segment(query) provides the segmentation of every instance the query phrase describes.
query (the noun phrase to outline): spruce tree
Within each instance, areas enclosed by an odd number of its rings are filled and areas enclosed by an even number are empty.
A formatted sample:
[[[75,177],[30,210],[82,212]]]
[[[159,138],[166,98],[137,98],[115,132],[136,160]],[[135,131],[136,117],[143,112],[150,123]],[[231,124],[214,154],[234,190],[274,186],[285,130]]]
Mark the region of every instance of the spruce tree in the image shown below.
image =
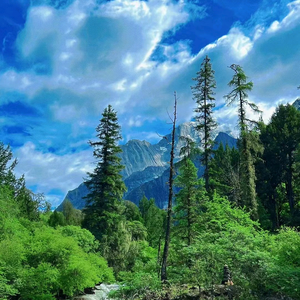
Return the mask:
[[[203,133],[203,140],[202,144],[204,151],[201,161],[205,167],[204,174],[205,183],[205,187],[208,192],[209,188],[209,162],[211,157],[213,144],[212,135],[212,131],[216,128],[217,124],[213,118],[213,111],[212,111],[215,106],[214,90],[216,87],[216,83],[214,77],[214,72],[211,65],[210,60],[208,56],[206,56],[201,65],[201,69],[197,72],[197,76],[193,79],[197,83],[192,87],[193,98],[196,102],[197,106],[195,110],[196,114],[196,129],[201,133]]]
[[[118,229],[118,227],[123,220],[122,214],[124,209],[122,198],[126,188],[121,176],[120,171],[125,167],[121,165],[121,160],[118,154],[123,150],[116,144],[121,138],[117,115],[110,104],[105,109],[99,124],[96,129],[98,140],[89,142],[94,149],[93,154],[97,162],[96,167],[92,173],[88,173],[88,178],[85,182],[90,192],[86,197],[86,206],[84,209],[85,216],[83,225],[92,232],[99,241],[106,244],[106,248],[109,250],[111,244],[108,240]]]
[[[255,112],[259,113],[260,111],[256,105],[248,101],[248,92],[252,90],[254,84],[250,81],[247,81],[247,77],[242,69],[239,65],[233,64],[229,67],[235,72],[232,80],[227,84],[234,89],[229,94],[225,96],[228,106],[234,103],[238,103],[238,115],[240,131],[240,141],[239,145],[240,153],[240,170],[241,194],[242,203],[238,203],[242,206],[247,206],[251,213],[253,219],[258,219],[257,210],[257,205],[255,185],[255,171],[253,157],[251,153],[251,148],[249,136],[249,125],[256,123],[246,117],[246,107],[250,107]]]
[[[176,205],[174,209],[175,214],[173,219],[176,221],[176,225],[175,229],[178,237],[184,240],[189,247],[191,245],[196,233],[196,224],[199,216],[199,198],[205,198],[203,191],[203,179],[199,180],[197,174],[197,169],[191,160],[187,158],[184,164],[180,167],[179,171],[179,175],[175,178],[174,185],[182,189],[176,194]]]

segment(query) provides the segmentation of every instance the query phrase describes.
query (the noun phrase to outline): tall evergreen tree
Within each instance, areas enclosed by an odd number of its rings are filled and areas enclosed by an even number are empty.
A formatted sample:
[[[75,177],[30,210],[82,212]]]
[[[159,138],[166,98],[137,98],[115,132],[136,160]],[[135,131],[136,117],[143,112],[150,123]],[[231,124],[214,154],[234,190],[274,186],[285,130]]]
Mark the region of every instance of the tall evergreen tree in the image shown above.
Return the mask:
[[[229,94],[225,96],[228,106],[234,103],[238,103],[238,113],[240,132],[240,141],[239,145],[240,153],[240,178],[242,195],[241,196],[242,203],[240,205],[247,206],[251,213],[253,219],[258,219],[257,209],[258,205],[257,205],[255,185],[255,171],[253,157],[251,153],[251,148],[249,134],[249,124],[253,124],[254,122],[246,117],[246,107],[250,107],[255,112],[259,113],[260,111],[256,105],[256,104],[249,102],[248,97],[248,92],[252,90],[254,84],[250,81],[247,81],[247,77],[242,69],[239,65],[233,64],[229,67],[235,72],[232,80],[227,84],[234,89]]]
[[[207,192],[209,189],[209,162],[211,157],[213,144],[212,135],[212,131],[216,128],[217,124],[213,118],[213,111],[212,111],[215,106],[214,90],[216,87],[216,83],[214,77],[214,72],[208,56],[206,56],[201,65],[201,69],[197,72],[197,76],[193,80],[197,82],[192,88],[193,98],[196,102],[197,106],[195,110],[196,114],[196,120],[197,124],[196,127],[199,132],[203,133],[204,138],[202,144],[204,151],[202,158],[202,162],[205,168],[204,173],[205,185]]]
[[[176,229],[177,234],[182,240],[183,238],[189,247],[191,245],[196,233],[196,225],[198,217],[199,211],[199,198],[205,198],[203,191],[203,179],[199,180],[197,174],[197,169],[191,160],[187,158],[184,165],[181,166],[179,170],[179,175],[175,178],[174,185],[182,189],[176,194],[176,205],[174,209],[174,218],[177,222]],[[200,195],[201,191],[203,195]]]
[[[90,145],[94,148],[93,154],[97,162],[96,167],[92,173],[88,173],[88,178],[85,182],[90,192],[86,197],[86,201],[87,205],[84,209],[85,218],[83,224],[86,228],[90,230],[100,242],[105,242],[109,244],[108,239],[117,231],[119,226],[123,219],[122,214],[124,207],[122,200],[123,194],[126,188],[121,176],[120,171],[125,167],[121,165],[121,160],[118,155],[122,150],[116,143],[121,139],[120,128],[118,123],[117,116],[111,105],[104,109],[100,123],[96,129],[98,141],[90,141]]]

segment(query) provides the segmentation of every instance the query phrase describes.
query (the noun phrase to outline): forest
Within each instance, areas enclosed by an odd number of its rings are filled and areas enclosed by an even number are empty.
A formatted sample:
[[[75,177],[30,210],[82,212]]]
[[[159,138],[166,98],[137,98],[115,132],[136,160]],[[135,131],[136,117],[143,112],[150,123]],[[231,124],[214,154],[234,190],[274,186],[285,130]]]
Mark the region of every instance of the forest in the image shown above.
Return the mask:
[[[118,299],[239,299],[243,300],[266,299],[300,299],[300,113],[293,105],[279,105],[267,125],[262,120],[259,108],[249,100],[248,95],[254,87],[240,65],[230,65],[233,75],[228,84],[230,92],[224,96],[227,105],[233,105],[237,108],[239,136],[236,148],[221,144],[216,148],[211,135],[217,127],[214,116],[216,83],[210,58],[206,56],[195,77],[191,91],[195,105],[196,130],[204,136],[200,146],[187,137],[181,137],[186,143],[181,150],[182,160],[174,164],[174,136],[177,114],[177,96],[175,92],[172,122],[170,163],[168,208],[160,210],[155,204],[155,199],[141,198],[138,206],[122,197],[126,189],[120,172],[124,167],[118,155],[121,150],[118,144],[121,139],[121,127],[118,123],[117,113],[110,104],[104,110],[96,131],[96,139],[89,141],[96,163],[94,171],[86,175],[85,183],[90,191],[86,198],[86,206],[82,211],[75,209],[70,201],[63,202],[63,212],[51,211],[51,207],[42,194],[35,194],[26,188],[26,177],[17,178],[14,170],[17,162],[9,145],[0,144],[0,299],[40,300],[69,299],[100,283],[118,283],[120,288],[109,296]],[[194,162],[200,160],[204,168],[204,175],[199,179]],[[248,115],[251,110],[258,114],[258,121],[249,119]]]

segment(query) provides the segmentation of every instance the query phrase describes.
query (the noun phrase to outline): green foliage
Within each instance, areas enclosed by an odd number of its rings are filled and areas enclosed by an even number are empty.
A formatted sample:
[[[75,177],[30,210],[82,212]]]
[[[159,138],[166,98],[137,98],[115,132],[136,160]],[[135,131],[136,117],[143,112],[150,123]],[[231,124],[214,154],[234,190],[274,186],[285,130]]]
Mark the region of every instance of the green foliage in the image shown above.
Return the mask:
[[[229,200],[237,205],[241,202],[240,195],[241,197],[240,187],[239,174],[240,158],[240,154],[237,148],[230,148],[227,144],[224,149],[223,144],[220,144],[218,148],[214,152],[214,156],[211,162],[211,188],[216,191],[219,195],[228,197]]]
[[[51,263],[46,263],[42,262],[35,268],[32,267],[24,268],[22,272],[22,279],[23,283],[20,289],[21,294],[23,299],[28,300],[36,300],[40,299],[47,300],[51,300],[55,299],[53,293],[55,291],[59,288],[58,280],[59,276],[59,272],[58,269],[52,266]]]
[[[77,241],[78,245],[87,253],[96,253],[99,248],[99,243],[92,234],[91,232],[85,229],[81,228],[77,226],[72,226],[68,225],[70,226],[66,226],[58,228],[58,231],[64,236],[72,237],[73,239]]]
[[[170,271],[173,276],[175,281],[181,283],[189,283],[208,290],[212,289],[214,285],[222,283],[222,272],[224,264],[228,264],[233,274],[233,279],[235,284],[243,288],[243,290],[249,292],[252,288],[257,289],[256,285],[258,280],[263,273],[264,267],[256,269],[257,260],[264,258],[261,252],[261,247],[264,243],[265,233],[257,231],[258,223],[251,220],[248,214],[239,209],[233,208],[229,201],[215,194],[212,201],[202,202],[201,212],[199,216],[198,236],[190,247],[182,247],[182,245],[173,245],[174,264]]]
[[[114,279],[112,270],[107,266],[107,262],[97,254],[93,253],[98,247],[92,234],[86,230],[73,226],[62,227],[55,229],[45,225],[40,222],[33,222],[22,217],[20,210],[15,207],[17,201],[12,197],[10,188],[0,187],[0,219],[1,223],[0,240],[0,293],[1,299],[5,299],[12,295],[19,294],[22,299],[54,299],[60,289],[66,295],[71,296],[87,287],[93,286],[97,283],[103,281],[112,282]]]
[[[59,226],[65,226],[66,224],[66,220],[64,214],[62,212],[54,211],[50,216],[48,222],[48,223],[50,226],[55,228]]]
[[[146,295],[152,292],[157,293],[161,290],[161,281],[158,277],[156,273],[152,273],[141,271],[137,271],[135,272],[130,274],[131,276],[126,277],[125,285],[125,286],[120,289],[116,294],[117,297],[130,299],[131,297],[137,298],[137,297],[141,298]],[[127,283],[129,283],[129,285],[126,284]]]
[[[17,160],[13,159],[13,155],[11,150],[9,146],[5,146],[0,141],[0,188],[8,190],[4,193],[7,195],[9,194],[15,201],[14,205],[18,207],[19,215],[30,220],[34,221],[38,220],[40,215],[39,210],[42,204],[44,199],[40,195],[36,195],[27,189],[25,185],[25,181],[24,176],[17,178],[14,173],[14,169],[17,164]]]
[[[151,292],[159,292],[161,288],[161,282],[159,276],[158,276],[160,268],[157,262],[157,251],[151,247],[150,248],[146,242],[140,242],[138,245],[138,251],[136,254],[132,268],[130,271],[122,272],[119,273],[119,281],[123,284],[120,289],[115,295],[121,298],[141,297],[146,295]]]
[[[140,240],[145,240],[147,236],[147,230],[143,224],[139,221],[135,221],[129,222],[128,220],[127,225],[127,229],[130,234],[131,234],[131,238],[133,241]]]
[[[30,249],[30,252],[25,254],[28,262],[32,268],[35,268],[34,272],[39,272],[41,263],[44,263],[46,268],[49,265],[57,270],[49,270],[49,272],[57,272],[57,283],[58,288],[62,290],[64,294],[72,295],[78,291],[82,291],[86,286],[92,286],[96,283],[112,277],[112,273],[103,263],[103,259],[91,253],[90,254],[86,253],[83,249],[78,246],[78,240],[71,237],[59,234],[59,231],[44,226],[44,227],[35,229],[34,234],[30,239],[26,248]],[[51,285],[48,289],[49,293],[54,293],[57,291],[57,287],[54,290],[54,285]],[[28,290],[27,285],[23,287],[24,293]],[[100,270],[99,266],[105,267]]]
[[[16,203],[17,201],[22,216],[28,219],[33,221],[37,221],[39,218],[40,213],[39,210],[43,202],[45,201],[43,195],[39,194],[35,194],[33,193],[25,187],[25,180],[24,180],[16,198]]]
[[[174,209],[174,221],[177,223],[174,229],[177,236],[186,241],[187,245],[191,245],[193,239],[196,233],[196,225],[198,221],[199,206],[199,202],[204,201],[208,199],[203,189],[203,185],[202,181],[198,179],[197,174],[197,170],[195,166],[190,159],[186,159],[184,164],[179,170],[179,174],[176,178],[174,184],[181,189],[176,195],[176,205]]]
[[[148,200],[144,195],[139,204],[139,210],[140,210],[144,225],[146,227],[147,231],[147,242],[148,240],[150,246],[154,247],[158,247],[162,238],[164,234],[164,222],[166,217],[166,213],[155,205],[155,200],[152,198]]]
[[[240,175],[239,173],[240,181],[240,189],[241,193],[240,197],[241,201],[240,205],[241,207],[245,206],[249,211],[253,219],[258,220],[258,207],[256,191],[256,186],[255,161],[257,153],[251,151],[253,148],[253,139],[250,138],[254,136],[253,131],[249,132],[242,132],[240,143],[238,143],[240,152]]]
[[[7,299],[11,296],[14,296],[16,293],[17,295],[17,290],[12,287],[12,286],[8,284],[8,280],[5,276],[5,273],[0,269],[0,299],[4,299],[3,300]]]
[[[198,155],[202,154],[201,148],[197,146],[195,141],[189,136],[180,136],[179,139],[185,143],[185,145],[181,147],[179,155],[182,156],[183,154],[184,158],[183,160],[184,162],[185,158],[193,159]],[[179,161],[179,164],[183,162],[181,161]]]
[[[133,202],[126,200],[125,202],[124,200],[125,207],[124,214],[126,218],[126,220],[131,221],[138,221],[142,222],[142,217],[139,208]]]
[[[1,186],[5,185],[10,187],[13,190],[17,190],[18,188],[22,182],[18,180],[15,176],[13,172],[15,167],[17,163],[17,159],[13,160],[13,155],[11,150],[9,146],[4,147],[4,143],[0,142],[0,184]]]
[[[66,224],[80,226],[82,222],[83,218],[82,212],[79,210],[74,208],[71,202],[67,199],[63,201],[63,208],[62,212],[65,218]]]
[[[300,273],[300,237],[299,233],[295,230],[288,228],[284,228],[276,235],[272,236],[272,244],[270,248],[270,254],[276,258],[269,267],[267,271],[268,283],[268,288],[274,290],[279,294],[288,295],[295,299],[299,299],[300,295],[299,283]]]
[[[222,272],[224,264],[228,264],[232,274],[234,285],[238,287],[237,299],[255,299],[268,296],[283,295],[298,299],[300,295],[298,284],[300,272],[299,256],[300,238],[299,232],[291,229],[284,229],[276,235],[271,235],[259,228],[259,224],[251,219],[249,213],[237,208],[232,207],[229,201],[215,194],[212,201],[203,202],[199,216],[199,224],[197,237],[191,247],[183,247],[183,243],[177,240],[173,243],[170,261],[169,278],[178,284],[186,283],[210,290],[214,285],[222,283]]]

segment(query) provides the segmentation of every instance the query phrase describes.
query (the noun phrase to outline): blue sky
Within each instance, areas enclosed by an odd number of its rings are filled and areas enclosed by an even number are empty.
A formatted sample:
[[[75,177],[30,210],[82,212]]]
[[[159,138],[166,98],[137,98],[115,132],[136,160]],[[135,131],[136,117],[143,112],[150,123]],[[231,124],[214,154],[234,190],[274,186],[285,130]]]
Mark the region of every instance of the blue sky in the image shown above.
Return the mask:
[[[147,1],[129,0],[1,0],[0,5],[0,123],[1,141],[10,145],[19,161],[16,173],[24,174],[29,188],[36,192],[43,192],[55,206],[61,201],[68,190],[73,189],[81,183],[85,173],[93,167],[93,156],[86,141],[95,137],[95,130],[104,108],[110,103],[117,110],[125,144],[129,139],[145,139],[153,143],[159,139],[157,133],[166,134],[170,128],[167,111],[172,112],[174,90],[179,96],[178,123],[192,120],[194,105],[190,87],[205,55],[210,56],[217,82],[215,116],[222,130],[236,130],[236,107],[224,107],[224,97],[230,90],[227,84],[233,76],[229,67],[232,63],[241,65],[254,84],[254,88],[249,96],[264,112],[263,116],[266,123],[279,103],[292,103],[299,95],[300,76],[299,72],[300,54],[300,1],[274,0],[178,0],[151,0]]]

